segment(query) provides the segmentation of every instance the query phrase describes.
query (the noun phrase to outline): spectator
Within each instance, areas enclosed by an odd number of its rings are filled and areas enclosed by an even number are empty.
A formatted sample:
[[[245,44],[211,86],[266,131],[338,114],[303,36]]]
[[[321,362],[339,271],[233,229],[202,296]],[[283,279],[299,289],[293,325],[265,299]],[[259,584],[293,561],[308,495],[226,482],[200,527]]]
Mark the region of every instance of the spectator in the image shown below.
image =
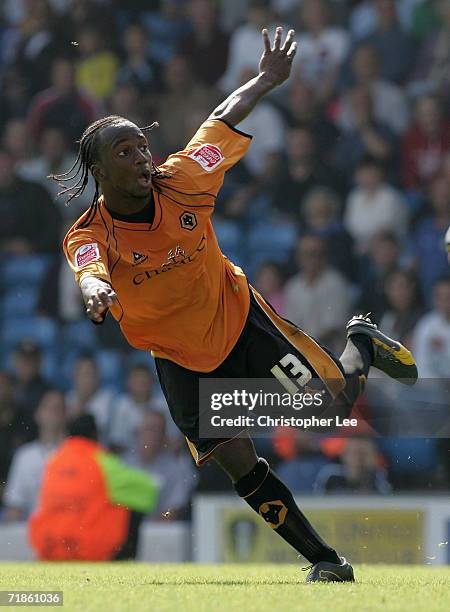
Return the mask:
[[[267,27],[272,41],[274,31],[273,16],[270,5],[270,0],[249,0],[246,15],[246,22],[234,29],[230,40],[229,55],[227,67],[226,71],[221,81],[221,88],[226,92],[231,92],[239,86],[239,80],[241,75],[244,70],[254,70],[261,56],[261,29]]]
[[[164,402],[157,396],[153,376],[148,365],[139,363],[131,367],[127,379],[127,392],[118,397],[115,403],[113,418],[109,435],[109,443],[121,452],[137,453],[138,430],[146,415],[155,411],[168,414],[168,409]]]
[[[82,27],[77,36],[78,47],[80,55],[76,65],[76,82],[78,87],[94,99],[102,102],[106,97],[112,93],[116,80],[116,76],[118,68],[118,58],[109,48],[104,39],[102,31],[97,27],[91,25]]]
[[[161,82],[160,67],[154,60],[149,57],[148,48],[148,36],[144,27],[139,23],[132,23],[125,29],[121,38],[122,45],[125,55],[124,61],[120,65],[117,75],[117,82],[122,85],[131,83],[138,89],[141,94],[153,94],[161,88]]]
[[[285,290],[286,317],[301,328],[308,328],[311,335],[334,349],[338,347],[341,340],[341,332],[350,312],[351,305],[349,285],[342,275],[330,266],[327,259],[325,243],[320,237],[312,235],[305,235],[299,239],[297,250],[297,264],[300,271],[286,283]]]
[[[346,441],[341,457],[341,464],[336,464],[323,467],[317,477],[316,490],[321,493],[347,493],[369,494],[373,493],[386,494],[391,493],[391,488],[387,480],[385,470],[380,467],[380,462],[374,442],[370,439],[350,438]]]
[[[434,283],[432,296],[433,302],[433,310],[420,319],[416,327],[414,335],[413,349],[421,378],[433,378],[450,379],[450,277],[443,277]]]
[[[15,379],[15,400],[22,416],[27,424],[32,423],[36,409],[43,396],[49,389],[49,385],[43,376],[41,371],[42,365],[42,355],[40,347],[32,340],[24,339],[16,348],[14,352],[13,367],[13,372]],[[28,436],[34,435],[34,427],[28,432]]]
[[[380,322],[380,327],[388,336],[398,338],[402,343],[408,347],[412,346],[412,335],[415,327],[419,319],[423,314],[423,310],[422,297],[419,290],[418,279],[414,272],[407,270],[398,269],[391,272],[387,277],[385,283],[385,290],[386,310]]]
[[[15,50],[13,63],[18,65],[28,85],[31,95],[36,93],[49,86],[49,75],[51,62],[59,47],[58,30],[55,26],[55,18],[48,0],[26,0],[25,7],[25,13],[20,28],[20,36]]]
[[[97,442],[97,433],[94,419],[89,415],[83,415],[70,424],[69,432],[70,436],[53,455],[46,467],[38,506],[29,523],[29,537],[32,545],[40,560],[85,560],[96,561],[135,558],[138,544],[138,530],[143,514],[154,507],[158,493],[157,485],[148,475],[128,467],[117,458],[104,450]]]
[[[52,0],[58,3],[63,2],[67,2],[64,12],[60,9],[61,18],[58,23],[63,33],[65,40],[78,42],[75,35],[85,27],[89,27],[93,24],[97,25],[113,40],[117,39],[116,32],[116,25],[117,9],[110,10],[114,7],[114,2],[111,6],[111,0]]]
[[[147,97],[143,97],[135,81],[130,81],[118,84],[115,88],[107,103],[108,112],[121,116],[126,117],[137,125],[142,126],[149,124],[149,105]],[[152,152],[154,149],[153,142],[152,144]]]
[[[414,40],[411,35],[403,30],[399,24],[398,19],[395,0],[376,0],[375,4],[378,22],[375,31],[363,40],[377,49],[381,59],[381,76],[385,79],[400,84],[404,83],[407,79],[411,72],[411,69],[414,64],[415,52],[415,45]]]
[[[98,110],[94,102],[77,88],[75,82],[75,71],[73,62],[69,58],[59,57],[53,60],[51,70],[51,86],[40,93],[31,101],[29,116],[30,129],[35,138],[39,138],[43,130],[48,127],[56,127],[65,131],[71,143],[79,139],[80,135],[89,124],[97,118]]]
[[[26,164],[32,159],[34,147],[35,144],[29,133],[28,127],[26,121],[22,118],[13,118],[5,126],[3,140],[3,145],[8,152],[14,159],[16,164]]]
[[[219,21],[218,4],[209,0],[190,0],[187,7],[187,13],[192,30],[184,36],[180,42],[179,52],[187,58],[193,67],[196,80],[206,86],[214,86],[224,73],[227,65],[229,44],[229,35],[222,30]]]
[[[415,4],[412,16],[411,31],[412,33],[421,43],[429,37],[433,32],[439,28],[440,22],[439,8],[440,0],[422,0]]]
[[[0,149],[0,212],[2,219],[0,234],[0,252],[20,255],[34,252],[45,253],[55,252],[59,248],[60,232],[60,215],[48,192],[39,184],[21,179],[14,170],[14,161],[11,155],[4,149]]]
[[[349,43],[348,33],[341,28],[330,25],[331,17],[330,6],[328,0],[303,0],[301,7],[301,22],[306,31],[298,36],[298,44],[301,51],[297,66],[299,75],[316,90],[318,97],[322,102],[328,100],[333,93],[340,66],[347,54]]]
[[[282,271],[280,265],[275,262],[268,261],[263,263],[262,263],[256,273],[255,283],[255,287],[265,298],[278,313],[283,316],[285,311],[285,298],[283,290],[284,280]]]
[[[160,493],[156,509],[149,515],[153,520],[169,519],[176,520],[184,517],[189,503],[191,494],[195,484],[195,475],[190,458],[185,455],[177,455],[172,451],[168,450],[166,439],[166,418],[161,412],[148,412],[141,422],[138,432],[138,454],[129,453],[128,460],[129,464],[144,470],[153,477],[160,487]]]
[[[352,282],[357,281],[358,269],[358,263],[354,253],[354,241],[343,225],[341,218],[340,204],[336,193],[326,187],[318,186],[309,190],[302,203],[302,215],[304,219],[306,232],[320,236],[327,245],[327,252],[330,263]]]
[[[38,316],[46,317],[56,320],[61,323],[68,323],[80,321],[84,315],[85,311],[85,306],[79,291],[79,287],[75,281],[72,271],[68,267],[63,259],[63,253],[61,253],[52,263],[49,267],[47,273],[44,277],[41,285],[36,307]]]
[[[25,441],[25,425],[19,411],[14,395],[14,381],[12,376],[6,372],[0,370],[0,505],[2,500],[3,489],[6,483],[8,473],[13,455],[18,446]]]
[[[450,184],[450,152],[448,152],[445,156],[443,161],[441,174],[445,177],[446,181]]]
[[[97,364],[94,358],[89,354],[81,354],[77,359],[74,365],[72,373],[72,387],[66,395],[66,400],[69,417],[73,419],[84,414],[91,414],[95,419],[99,434],[99,438],[102,443],[106,444],[109,439],[110,428],[112,423],[114,406],[113,399],[114,394],[111,389],[102,387]]]
[[[275,178],[272,190],[272,201],[274,208],[289,215],[300,223],[303,222],[301,203],[308,192],[313,188],[319,185],[328,187],[333,190],[339,190],[340,180],[331,166],[322,160],[317,151],[315,136],[307,127],[297,127],[289,130],[287,135],[286,158]]]
[[[355,38],[360,38],[372,33],[378,27],[378,13],[376,3],[372,0],[363,0],[353,4],[358,5],[352,11],[350,18],[351,25],[357,27],[353,34]],[[417,12],[423,13],[419,10],[422,4],[429,4],[429,0],[395,0],[395,7],[397,11],[399,23],[403,29],[409,32],[414,30],[414,22]],[[420,25],[425,27],[425,23]],[[432,3],[437,0],[431,0]],[[419,18],[423,18],[421,14]]]
[[[366,261],[363,268],[363,272],[362,281],[360,285],[360,296],[355,309],[358,312],[370,312],[371,319],[378,324],[387,307],[384,289],[387,277],[390,273],[399,267],[400,250],[400,246],[397,235],[391,231],[386,230],[375,235],[370,242]]]
[[[290,84],[288,97],[287,101],[288,105],[286,110],[288,123],[292,128],[304,128],[309,130],[314,136],[316,143],[317,153],[318,159],[324,159],[329,163],[332,159],[332,153],[339,135],[339,131],[335,125],[329,120],[323,110],[322,106],[319,102],[315,90],[300,79],[296,79]]]
[[[244,132],[253,136],[251,145],[243,161],[252,176],[259,177],[266,172],[269,157],[277,158],[283,150],[285,143],[285,133],[283,119],[279,111],[269,102],[262,100],[253,110],[239,125],[239,130]],[[241,75],[241,85],[247,82],[255,75],[250,71],[244,71]]]
[[[1,79],[0,98],[0,133],[3,133],[4,127],[10,119],[26,117],[29,104],[29,93],[27,89],[28,85],[22,74],[17,66],[12,66],[7,68],[3,67]]]
[[[49,180],[49,175],[63,173],[74,164],[76,157],[70,147],[67,135],[61,128],[50,127],[44,129],[39,140],[40,154],[32,159],[18,164],[16,168],[18,176],[25,180],[40,183],[52,196],[66,222],[74,220],[88,207],[92,200],[94,192],[91,179],[90,187],[85,190],[82,195],[72,202],[70,207],[65,205],[62,198],[57,197],[62,188],[56,181]]]
[[[426,302],[430,304],[432,292],[432,287],[436,279],[448,272],[448,263],[445,248],[445,234],[450,222],[450,183],[442,176],[438,176],[429,184],[429,212],[418,222],[413,240],[413,250],[416,257],[420,283]]]
[[[407,129],[409,122],[409,109],[406,97],[401,88],[393,83],[381,77],[380,72],[380,57],[378,51],[373,47],[367,44],[361,44],[354,52],[351,63],[354,85],[360,86],[370,91],[373,104],[373,111],[375,122],[386,125],[393,133],[402,133]],[[340,128],[344,130],[356,129],[355,120],[350,108],[348,99],[344,97],[338,108],[337,121]]]
[[[176,51],[180,40],[189,30],[189,24],[184,16],[184,2],[179,0],[160,0],[159,5],[157,10],[146,10],[142,15],[142,21],[149,32],[150,36],[150,54],[153,59],[162,64],[166,64],[176,55]]]
[[[441,104],[438,98],[431,96],[425,96],[418,99],[415,108],[415,122],[404,137],[402,145],[402,180],[405,187],[410,190],[420,190],[424,188],[429,180],[439,171],[446,154],[450,151],[450,119],[445,118]]]
[[[158,120],[161,127],[155,135],[157,139],[161,138],[163,153],[167,154],[182,149],[187,143],[192,135],[187,128],[190,114],[195,112],[197,108],[209,105],[212,109],[214,105],[213,99],[214,93],[198,84],[194,80],[191,67],[186,58],[178,55],[169,60],[165,67],[164,76],[166,92],[160,97],[158,108]]]
[[[450,3],[446,0],[439,0],[436,4],[437,12],[433,30],[429,34],[424,45],[422,45],[418,61],[413,85],[418,89],[437,93],[447,102],[447,108],[450,99]]]
[[[358,253],[363,254],[368,251],[370,240],[380,231],[392,229],[398,236],[403,236],[407,229],[408,213],[406,205],[401,193],[385,182],[383,166],[375,159],[368,157],[359,162],[355,175],[356,188],[350,192],[347,203],[344,222],[347,229],[355,241]]]
[[[23,520],[35,509],[37,502],[42,476],[49,457],[65,437],[66,417],[64,398],[60,391],[50,389],[45,392],[40,401],[36,411],[35,418],[38,430],[38,438],[34,441],[21,446],[14,454],[4,493],[4,504],[6,508],[3,518],[7,522]]]
[[[386,163],[392,159],[395,153],[396,138],[387,126],[376,121],[374,114],[372,97],[370,91],[367,87],[355,87],[347,93],[346,100],[354,117],[355,127],[344,133],[337,143],[335,154],[335,163],[346,175],[348,179],[353,175],[359,162],[365,157],[370,156],[382,163]]]

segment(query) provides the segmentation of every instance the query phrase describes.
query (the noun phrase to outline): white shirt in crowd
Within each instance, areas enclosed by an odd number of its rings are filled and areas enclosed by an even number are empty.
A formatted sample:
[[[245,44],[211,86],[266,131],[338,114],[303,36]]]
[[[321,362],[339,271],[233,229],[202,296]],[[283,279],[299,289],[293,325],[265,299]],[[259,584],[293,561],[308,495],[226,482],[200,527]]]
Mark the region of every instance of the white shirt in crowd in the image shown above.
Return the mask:
[[[14,455],[9,472],[6,485],[3,496],[3,502],[6,507],[17,508],[23,511],[24,516],[28,516],[36,507],[38,500],[43,473],[49,457],[58,445],[46,445],[38,440],[25,444],[16,450]]]
[[[220,82],[220,85],[223,91],[229,93],[235,90],[240,84],[241,75],[243,71],[250,70],[256,75],[257,69],[263,50],[263,45],[261,31],[248,24],[245,24],[236,28],[233,33],[230,40],[228,63],[226,71]],[[275,26],[268,27],[270,37],[272,41],[275,31]]]
[[[386,184],[382,184],[374,193],[358,188],[354,189],[348,197],[344,221],[345,226],[354,239],[360,252],[367,251],[371,239],[379,232],[385,230],[393,230],[400,235],[404,233],[407,224],[408,212],[404,199],[396,189]]]
[[[410,115],[408,103],[406,97],[401,88],[385,80],[379,79],[372,84],[371,89],[374,115],[377,121],[384,124],[396,133],[402,133],[408,128]],[[348,131],[356,128],[354,113],[348,100],[344,97],[341,102],[337,117],[338,126],[342,129]]]
[[[420,378],[450,378],[450,323],[439,311],[432,311],[420,319],[415,329],[413,343],[413,351],[417,364]]]
[[[267,155],[280,152],[284,147],[284,122],[279,112],[270,103],[264,102],[260,102],[255,108],[238,126],[241,131],[253,135],[252,141],[249,149],[244,158],[244,163],[252,174],[257,176],[263,174],[266,169],[265,162]]]
[[[342,28],[330,27],[323,30],[317,37],[307,33],[297,35],[298,47],[299,51],[297,60],[296,72],[303,80],[312,85],[319,84],[322,78],[332,69],[339,66],[346,57],[349,47],[349,38],[347,33]]]
[[[49,174],[53,171],[45,157],[37,157],[18,164],[16,168],[17,173],[22,179],[39,183],[49,192],[53,200],[57,204],[64,219],[70,220],[74,220],[87,209],[92,201],[95,190],[94,181],[90,175],[88,184],[84,192],[67,206],[65,205],[66,197],[62,196],[58,198],[58,194],[63,188],[55,181],[47,178]],[[55,172],[66,172],[71,168],[76,158],[73,154],[68,154],[62,162],[60,168]]]
[[[109,443],[117,445],[127,450],[132,452],[137,450],[137,439],[138,430],[146,414],[155,411],[163,414],[166,418],[167,434],[169,439],[176,439],[180,437],[180,433],[172,419],[166,401],[161,397],[152,397],[146,404],[138,403],[127,393],[123,393],[115,400],[113,414],[108,435]]]
[[[320,337],[329,332],[341,328],[347,321],[351,306],[351,289],[349,284],[339,272],[331,268],[327,268],[317,280],[312,285],[308,283],[301,273],[295,276],[287,282],[285,289],[286,300],[285,305],[285,317],[306,331],[314,337]]]

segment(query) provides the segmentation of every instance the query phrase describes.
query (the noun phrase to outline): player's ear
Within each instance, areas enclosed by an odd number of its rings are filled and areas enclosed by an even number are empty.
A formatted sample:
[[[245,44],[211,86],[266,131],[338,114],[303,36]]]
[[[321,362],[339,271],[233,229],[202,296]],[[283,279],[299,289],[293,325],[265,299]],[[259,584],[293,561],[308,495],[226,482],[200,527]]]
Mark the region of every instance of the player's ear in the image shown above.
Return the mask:
[[[96,163],[92,165],[91,170],[92,174],[94,178],[97,182],[101,182],[105,180],[106,176],[106,174],[104,170],[101,166],[100,164]]]

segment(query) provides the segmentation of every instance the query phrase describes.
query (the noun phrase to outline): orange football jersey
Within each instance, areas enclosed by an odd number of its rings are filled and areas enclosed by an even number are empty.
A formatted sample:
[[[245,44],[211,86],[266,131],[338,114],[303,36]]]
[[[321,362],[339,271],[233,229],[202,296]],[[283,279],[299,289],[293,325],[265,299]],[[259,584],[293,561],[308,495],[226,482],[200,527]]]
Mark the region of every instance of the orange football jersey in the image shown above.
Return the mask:
[[[87,276],[95,276],[109,282],[119,297],[111,310],[131,346],[151,351],[154,356],[169,359],[189,369],[205,372],[214,370],[229,354],[243,329],[249,309],[249,292],[246,278],[241,269],[228,260],[221,252],[210,219],[218,192],[223,183],[225,172],[246,153],[251,139],[220,120],[206,120],[184,150],[169,156],[161,168],[171,178],[155,179],[153,186],[155,212],[153,224],[118,221],[110,215],[101,196],[92,221],[85,227],[79,227],[87,218],[87,212],[71,227],[64,240],[64,252],[78,282]]]

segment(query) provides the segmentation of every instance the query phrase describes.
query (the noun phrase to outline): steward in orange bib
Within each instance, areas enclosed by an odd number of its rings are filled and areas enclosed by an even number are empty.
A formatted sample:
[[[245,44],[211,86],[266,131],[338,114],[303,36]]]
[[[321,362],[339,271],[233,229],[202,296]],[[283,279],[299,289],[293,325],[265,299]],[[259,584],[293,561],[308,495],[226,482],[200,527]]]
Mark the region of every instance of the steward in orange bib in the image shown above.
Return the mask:
[[[144,513],[150,512],[156,504],[159,489],[150,476],[143,472],[129,467],[118,458],[105,450],[97,443],[95,422],[90,415],[83,415],[74,421],[70,429],[71,436],[65,441],[49,460],[43,480],[38,507],[29,522],[29,539],[38,558],[42,560],[80,560],[100,561],[136,556],[138,526]]]

